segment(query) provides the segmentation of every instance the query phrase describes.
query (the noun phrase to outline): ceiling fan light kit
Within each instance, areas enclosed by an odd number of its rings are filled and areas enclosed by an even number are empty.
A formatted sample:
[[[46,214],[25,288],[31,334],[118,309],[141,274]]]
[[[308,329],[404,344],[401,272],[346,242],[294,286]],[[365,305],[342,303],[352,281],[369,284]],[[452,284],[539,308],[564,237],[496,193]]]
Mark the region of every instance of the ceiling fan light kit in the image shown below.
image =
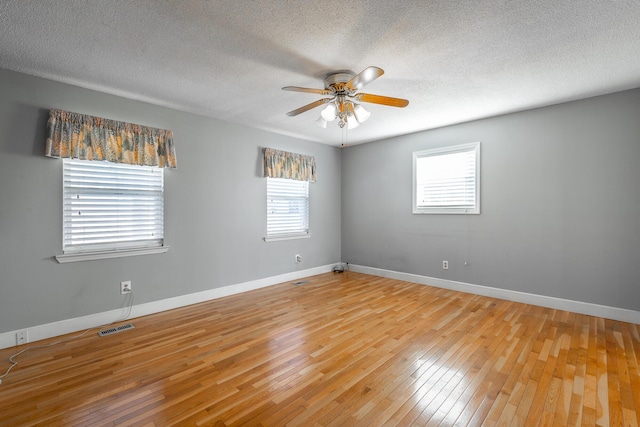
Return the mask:
[[[336,113],[337,109],[334,103],[330,103],[322,110],[321,114],[322,118],[326,121],[330,121],[335,120],[336,116],[337,117]]]
[[[326,128],[328,123],[321,115],[316,121],[316,124],[321,127],[324,128]]]
[[[402,108],[408,106],[409,100],[356,92],[367,84],[381,76],[384,72],[381,68],[370,66],[357,75],[348,71],[335,72],[327,76],[324,80],[325,89],[317,89],[292,86],[283,87],[284,90],[326,95],[331,97],[321,99],[289,112],[286,115],[292,117],[322,105],[326,105],[316,122],[320,126],[326,129],[328,122],[337,121],[340,128],[354,129],[369,118],[371,114],[360,103],[365,102]]]

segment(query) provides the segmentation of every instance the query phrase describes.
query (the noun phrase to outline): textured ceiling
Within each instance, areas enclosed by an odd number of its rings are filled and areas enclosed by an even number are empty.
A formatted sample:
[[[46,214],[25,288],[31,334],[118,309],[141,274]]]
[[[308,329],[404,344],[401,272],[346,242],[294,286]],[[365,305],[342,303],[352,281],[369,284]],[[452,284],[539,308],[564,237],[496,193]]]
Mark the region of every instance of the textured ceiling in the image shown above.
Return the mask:
[[[572,0],[468,1],[220,0],[120,0],[0,0],[0,67],[313,141],[339,146],[344,141],[355,144],[481,118],[632,88],[640,86],[640,1]],[[365,87],[365,92],[410,99],[410,105],[404,109],[366,104],[372,118],[346,135],[333,122],[326,130],[314,124],[321,108],[290,118],[285,113],[320,98],[318,95],[281,91],[287,85],[322,88],[322,80],[329,71],[348,69],[357,73],[371,64],[385,69],[385,74]]]

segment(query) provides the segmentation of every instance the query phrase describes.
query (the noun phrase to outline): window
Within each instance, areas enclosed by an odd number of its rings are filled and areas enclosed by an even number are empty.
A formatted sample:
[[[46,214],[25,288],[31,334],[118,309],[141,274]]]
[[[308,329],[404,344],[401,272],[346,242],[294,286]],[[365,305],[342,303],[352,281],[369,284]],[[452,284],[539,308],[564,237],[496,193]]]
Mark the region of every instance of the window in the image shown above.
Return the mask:
[[[421,151],[413,153],[413,214],[456,214],[461,213],[480,214],[480,142]]]
[[[266,241],[293,238],[309,237],[309,182],[305,181],[276,178],[267,178],[267,232]]]
[[[100,161],[88,161],[63,159],[63,251],[65,255],[56,258],[60,261],[68,254],[86,254],[112,252],[122,252],[163,247],[164,233],[164,176],[162,168],[111,163]]]

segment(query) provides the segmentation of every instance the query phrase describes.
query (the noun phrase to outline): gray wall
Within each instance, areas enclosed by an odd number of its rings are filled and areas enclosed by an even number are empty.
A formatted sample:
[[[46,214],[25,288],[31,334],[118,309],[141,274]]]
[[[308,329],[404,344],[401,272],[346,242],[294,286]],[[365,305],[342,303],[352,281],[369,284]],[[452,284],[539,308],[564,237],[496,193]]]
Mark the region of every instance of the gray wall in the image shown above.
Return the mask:
[[[302,141],[127,99],[0,69],[0,333],[119,308],[124,300],[119,293],[119,281],[132,279],[136,303],[148,302],[334,263],[340,260],[340,150],[334,147]],[[177,148],[178,168],[165,173],[165,243],[171,248],[166,254],[58,264],[52,256],[62,252],[62,162],[44,156],[46,122],[49,108],[57,108],[173,130]],[[310,184],[312,239],[264,243],[266,229],[266,181],[261,176],[261,147],[270,147],[317,156],[318,182]],[[295,253],[303,254],[303,263],[295,265]]]
[[[640,310],[640,135],[640,89],[478,121],[351,147],[342,151],[342,260],[355,264],[505,289],[636,310]],[[481,215],[411,215],[412,152],[426,148],[481,141]],[[449,260],[449,271],[442,270],[442,260]],[[470,265],[464,266],[465,252]]]
[[[640,311],[640,190],[640,89],[473,122],[352,147],[341,150],[8,71],[0,71],[0,333],[119,308],[123,301],[118,289],[120,280],[132,280],[138,304],[334,263],[340,259],[356,264]],[[43,156],[46,122],[49,108],[59,108],[174,130],[180,167],[165,174],[165,241],[171,248],[167,254],[61,264],[52,257],[61,253],[61,161]],[[482,215],[411,215],[411,152],[434,146],[482,141]],[[265,180],[261,178],[260,148],[267,146],[317,156],[319,181],[311,185],[311,239],[265,243]],[[293,260],[296,253],[302,253],[304,262],[297,266]],[[444,258],[451,264],[447,272],[440,268]]]

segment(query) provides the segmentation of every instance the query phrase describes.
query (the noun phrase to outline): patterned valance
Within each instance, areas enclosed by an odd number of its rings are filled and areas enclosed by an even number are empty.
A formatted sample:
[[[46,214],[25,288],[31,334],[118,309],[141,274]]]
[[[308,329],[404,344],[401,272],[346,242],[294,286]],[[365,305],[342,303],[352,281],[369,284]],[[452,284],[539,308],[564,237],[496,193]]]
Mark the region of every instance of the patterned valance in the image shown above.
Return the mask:
[[[173,135],[171,131],[60,110],[51,109],[47,126],[46,156],[60,158],[72,158],[84,160],[104,160],[116,163],[121,163],[135,165],[177,168]]]
[[[264,177],[281,178],[314,182],[316,181],[316,164],[315,157],[277,150],[269,148],[264,148]]]

